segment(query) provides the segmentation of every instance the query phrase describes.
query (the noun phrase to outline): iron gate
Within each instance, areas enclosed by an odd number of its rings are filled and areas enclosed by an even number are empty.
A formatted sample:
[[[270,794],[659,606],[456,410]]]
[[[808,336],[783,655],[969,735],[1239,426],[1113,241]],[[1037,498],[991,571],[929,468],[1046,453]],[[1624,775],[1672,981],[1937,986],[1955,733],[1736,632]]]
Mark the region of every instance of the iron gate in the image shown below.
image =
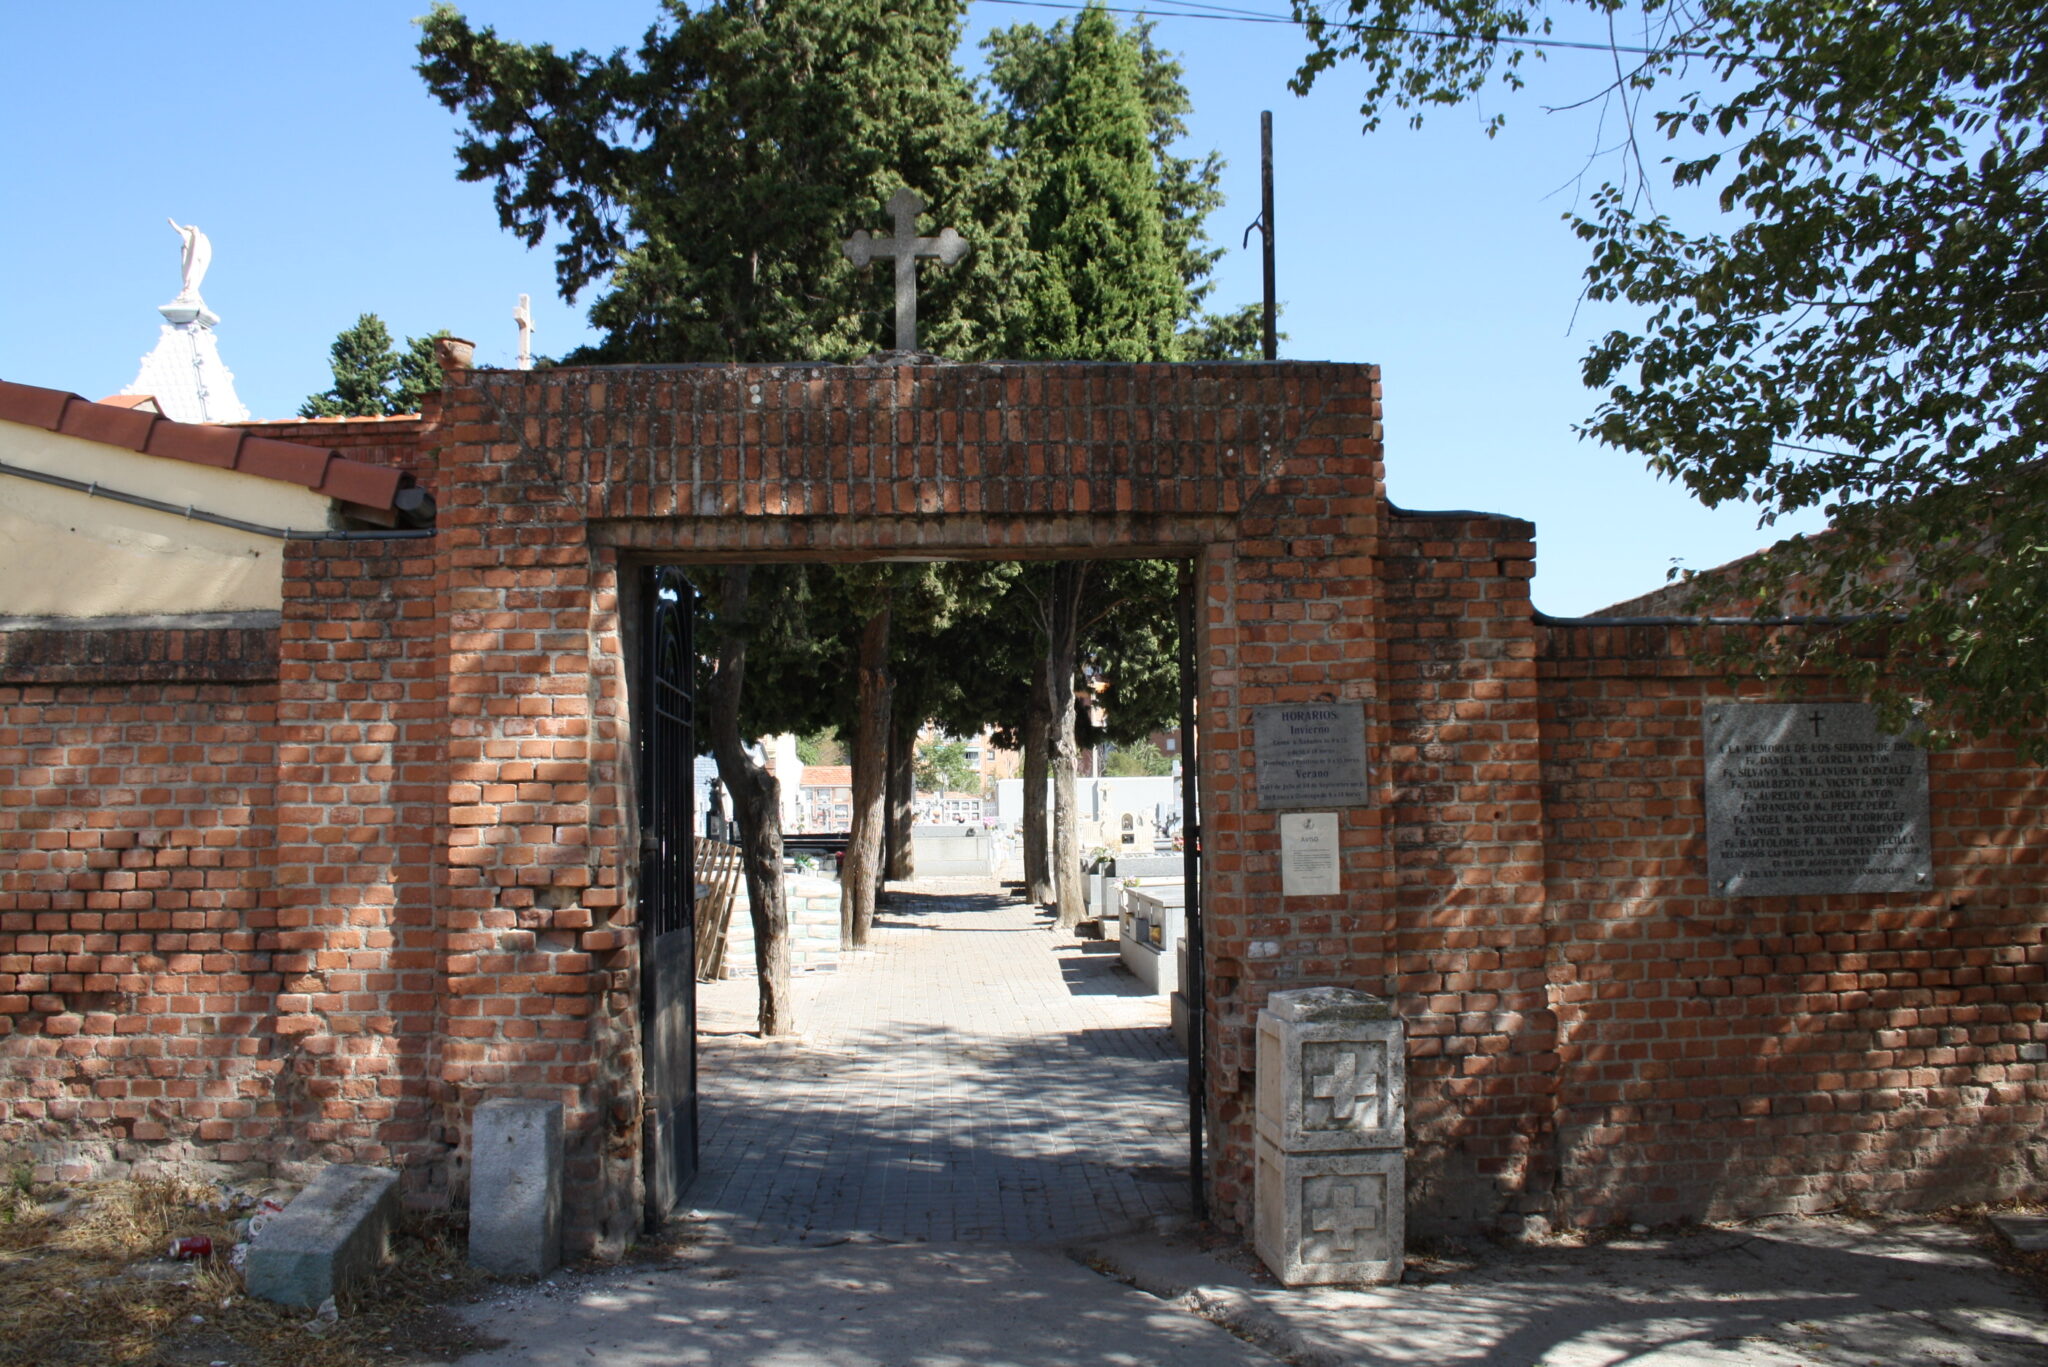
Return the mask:
[[[1177,603],[1181,713],[1182,821],[1185,899],[1183,945],[1187,968],[1188,1078],[1190,1177],[1193,1212],[1197,1219],[1208,1218],[1204,1146],[1206,1111],[1206,969],[1201,872],[1201,813],[1199,807],[1199,695],[1201,680],[1197,643],[1199,562],[1181,561],[1178,568]]]
[[[642,1139],[645,1165],[645,1222],[651,1231],[666,1219],[697,1169],[694,855],[692,825],[696,741],[692,631],[696,596],[685,576],[672,566],[647,571],[646,700],[640,731],[640,816],[641,1038],[644,1074]]]

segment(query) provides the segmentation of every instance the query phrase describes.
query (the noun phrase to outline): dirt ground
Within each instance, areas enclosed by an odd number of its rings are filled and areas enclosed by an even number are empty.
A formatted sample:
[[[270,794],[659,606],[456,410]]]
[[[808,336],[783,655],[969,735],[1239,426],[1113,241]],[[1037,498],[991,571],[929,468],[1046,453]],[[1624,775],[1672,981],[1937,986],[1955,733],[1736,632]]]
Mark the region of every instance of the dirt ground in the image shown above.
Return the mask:
[[[250,1298],[231,1257],[244,1223],[268,1197],[280,1205],[294,1193],[280,1186],[239,1189],[174,1177],[61,1185],[36,1184],[25,1165],[6,1171],[0,1191],[0,1367],[217,1367],[357,1367],[450,1361],[492,1342],[441,1307],[474,1296],[485,1279],[466,1265],[463,1235],[445,1218],[408,1217],[400,1229],[393,1260],[375,1282],[340,1300],[333,1317]],[[215,1257],[178,1261],[167,1255],[173,1239],[210,1237]]]

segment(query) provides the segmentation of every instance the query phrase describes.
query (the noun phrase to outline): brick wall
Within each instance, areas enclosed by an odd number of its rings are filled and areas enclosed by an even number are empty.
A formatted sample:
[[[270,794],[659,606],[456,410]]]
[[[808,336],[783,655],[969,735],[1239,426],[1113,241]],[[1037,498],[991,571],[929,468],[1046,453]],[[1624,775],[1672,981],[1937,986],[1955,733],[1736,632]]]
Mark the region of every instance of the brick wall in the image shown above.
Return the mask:
[[[447,1179],[441,1131],[432,1112],[434,1071],[444,1046],[442,974],[433,892],[435,832],[445,819],[439,661],[431,540],[295,542],[287,547],[277,715],[275,933],[266,939],[278,988],[271,1016],[263,1022],[278,1078],[275,1157],[407,1165],[410,1197],[435,1200]]]
[[[146,1158],[251,1158],[269,1136],[265,1025],[276,983],[263,942],[273,926],[267,900],[272,866],[276,631],[231,629],[5,633],[0,674],[0,1146],[26,1151],[77,1176]]]
[[[1401,514],[1383,501],[1378,373],[1367,366],[684,366],[455,374],[413,460],[436,485],[441,521],[433,538],[292,544],[279,625],[0,635],[0,1136],[94,1164],[194,1157],[278,1165],[336,1160],[402,1164],[414,1202],[463,1201],[472,1108],[496,1094],[561,1099],[567,1111],[570,1247],[619,1245],[642,1210],[633,726],[642,568],[657,561],[1163,554],[1197,567],[1209,978],[1210,1189],[1221,1217],[1247,1224],[1254,1019],[1272,990],[1335,982],[1393,995],[1411,1029],[1411,1215],[1420,1231],[1532,1214],[1581,1223],[1810,1207],[1850,1200],[1897,1206],[2048,1192],[2039,771],[1990,746],[1932,759],[1937,889],[1928,895],[1712,900],[1703,885],[1701,710],[1730,687],[1691,664],[1693,639],[1670,628],[1545,623],[1531,613],[1532,527],[1483,513]],[[1375,802],[1346,811],[1342,893],[1282,898],[1276,816],[1255,803],[1250,708],[1331,698],[1365,704]]]
[[[1410,1043],[1411,1217],[1422,1227],[1467,1225],[1546,1197],[1552,1177],[1548,1136],[1557,1026],[1546,995],[1543,815],[1538,766],[1536,635],[1529,604],[1534,529],[1527,521],[1461,512],[1393,516],[1384,568],[1390,684],[1387,760],[1395,869],[1388,984],[1408,1025]]]
[[[1545,627],[1540,661],[1549,975],[1558,1024],[1557,1217],[1578,1223],[1820,1209],[1845,1203],[1913,1208],[2048,1190],[2048,949],[2043,942],[2043,772],[1995,744],[1928,758],[1935,886],[1926,894],[1711,898],[1705,878],[1703,716],[1708,701],[1763,697],[1697,667],[1698,629],[1586,624]],[[1808,698],[1849,700],[1813,679]]]

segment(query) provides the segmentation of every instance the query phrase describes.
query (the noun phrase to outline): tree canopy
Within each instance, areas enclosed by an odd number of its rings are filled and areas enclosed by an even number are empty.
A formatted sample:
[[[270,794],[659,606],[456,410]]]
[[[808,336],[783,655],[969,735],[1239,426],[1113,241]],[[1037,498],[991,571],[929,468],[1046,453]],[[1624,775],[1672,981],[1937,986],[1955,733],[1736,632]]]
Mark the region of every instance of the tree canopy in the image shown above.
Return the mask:
[[[328,390],[309,396],[300,409],[300,417],[381,416],[419,412],[424,395],[440,389],[443,374],[434,353],[434,340],[449,334],[444,330],[423,338],[408,338],[403,352],[394,348],[388,328],[376,313],[363,313],[353,326],[340,332],[330,350],[332,383]]]
[[[1084,297],[1117,284],[1070,254],[1081,224],[1062,234],[1059,207],[1080,190],[1115,188],[1117,212],[1145,239],[1142,269],[1124,290],[1189,333],[1186,355],[1242,355],[1241,310],[1215,318],[1200,311],[1218,252],[1203,245],[1202,221],[1221,201],[1219,159],[1176,156],[1189,103],[1178,68],[1142,27],[1120,28],[1099,8],[1045,30],[1025,24],[990,35],[990,88],[981,95],[954,63],[965,8],[956,0],[781,0],[773,6],[727,0],[696,7],[666,0],[636,50],[601,54],[505,40],[443,2],[421,21],[419,70],[431,93],[466,122],[457,150],[460,179],[491,183],[501,226],[536,247],[554,230],[558,290],[569,301],[595,288],[589,317],[605,337],[568,362],[850,360],[892,345],[893,303],[885,284],[844,259],[837,246],[857,228],[882,229],[888,196],[906,184],[926,200],[929,227],[953,226],[972,246],[957,266],[920,269],[920,337],[929,350],[963,361],[1017,354],[1023,290],[1053,290],[1070,269],[1091,276]],[[1100,130],[1076,125],[1077,116],[1114,102],[1118,118]],[[1126,329],[1158,325],[1126,309]],[[1097,155],[1114,143],[1122,171]],[[1129,216],[1149,200],[1150,226]],[[1059,271],[1036,269],[1058,251]]]
[[[1740,661],[1778,675],[1810,663],[1849,673],[1899,722],[1917,713],[1935,737],[2019,730],[2037,755],[2048,751],[2039,723],[2048,689],[2048,468],[2041,459],[2048,393],[2041,366],[2048,339],[2048,30],[2035,6],[2010,0],[1718,0],[1708,7],[1639,0],[1628,12],[1603,0],[1351,0],[1346,11],[1297,6],[1313,45],[1295,83],[1300,90],[1344,61],[1363,66],[1368,129],[1391,107],[1419,112],[1525,79],[1524,44],[1584,15],[1607,32],[1641,35],[1617,51],[1611,98],[1628,122],[1618,168],[1572,225],[1589,249],[1588,298],[1631,307],[1638,321],[1600,336],[1583,363],[1586,382],[1602,396],[1584,431],[1683,483],[1704,504],[1751,503],[1764,521],[1812,507],[1830,516],[1830,533],[1789,542],[1702,585],[1701,603],[1734,601],[1830,619],[1752,641]]]
[[[979,795],[982,790],[982,777],[977,767],[968,760],[966,742],[953,739],[936,739],[920,746],[917,752],[915,774],[917,791],[938,794],[956,793]]]

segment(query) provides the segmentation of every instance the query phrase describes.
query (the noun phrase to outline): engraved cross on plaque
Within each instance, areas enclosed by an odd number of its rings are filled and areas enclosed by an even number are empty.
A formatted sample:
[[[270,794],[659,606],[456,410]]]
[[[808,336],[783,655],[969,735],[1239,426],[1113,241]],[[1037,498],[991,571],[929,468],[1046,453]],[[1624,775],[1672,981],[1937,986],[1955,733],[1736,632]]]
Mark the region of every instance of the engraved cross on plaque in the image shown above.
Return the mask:
[[[856,231],[843,245],[844,254],[858,267],[864,267],[876,256],[894,256],[895,264],[896,351],[913,352],[917,351],[916,297],[916,258],[933,257],[950,266],[965,256],[969,244],[949,227],[934,238],[917,237],[916,218],[926,207],[924,200],[906,187],[894,193],[886,205],[895,224],[893,237],[874,237],[865,229]]]
[[[1316,1049],[1304,1058],[1307,1074],[1307,1095],[1312,1103],[1320,1103],[1308,1117],[1310,1128],[1342,1128],[1348,1125],[1370,1126],[1378,1124],[1378,1091],[1376,1071],[1359,1053],[1349,1049]]]
[[[1324,1236],[1322,1242],[1335,1253],[1355,1252],[1382,1226],[1381,1202],[1364,1188],[1373,1178],[1332,1176],[1320,1179],[1310,1179],[1304,1191],[1308,1234]]]

